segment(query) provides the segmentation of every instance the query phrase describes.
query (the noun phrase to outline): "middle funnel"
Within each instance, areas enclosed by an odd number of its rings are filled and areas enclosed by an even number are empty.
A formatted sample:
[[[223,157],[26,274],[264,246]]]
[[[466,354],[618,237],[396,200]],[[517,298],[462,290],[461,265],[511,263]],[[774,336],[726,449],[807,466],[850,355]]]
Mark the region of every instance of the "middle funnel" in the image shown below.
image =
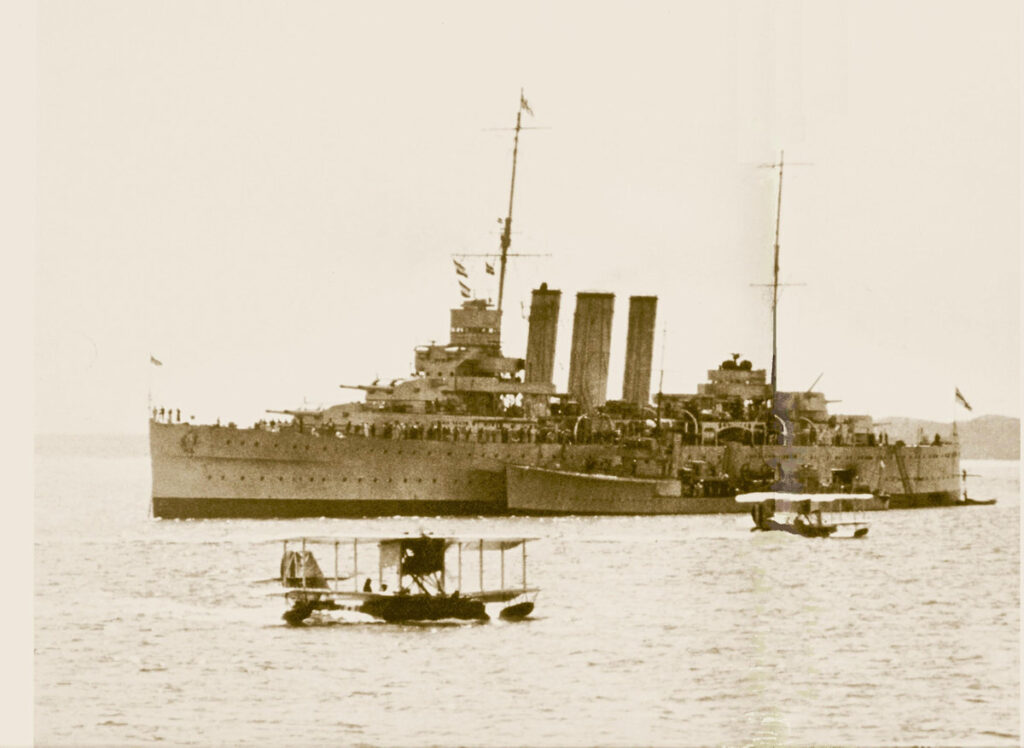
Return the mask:
[[[570,361],[568,386],[569,394],[576,399],[584,412],[590,412],[605,404],[610,353],[614,299],[614,293],[580,292],[577,296]]]

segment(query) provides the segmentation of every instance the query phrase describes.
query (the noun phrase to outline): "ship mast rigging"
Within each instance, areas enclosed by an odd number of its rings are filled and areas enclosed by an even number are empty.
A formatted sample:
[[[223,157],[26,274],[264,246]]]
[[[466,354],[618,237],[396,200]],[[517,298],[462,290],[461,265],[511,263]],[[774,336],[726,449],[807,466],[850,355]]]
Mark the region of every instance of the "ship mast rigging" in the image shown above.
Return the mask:
[[[771,285],[772,289],[772,353],[770,383],[771,405],[773,414],[777,414],[778,363],[777,328],[778,292],[781,285],[804,285],[802,284],[780,284],[779,279],[780,262],[779,264],[780,248],[781,202],[783,182],[784,158],[784,151],[780,149],[780,156],[777,163],[761,164],[763,168],[777,169],[779,174],[777,198],[776,220],[773,250],[773,280]],[[803,162],[791,162],[791,165],[811,165]]]
[[[511,231],[514,196],[519,134],[521,129],[521,117],[524,110],[532,115],[533,114],[525,98],[523,90],[521,89],[520,105],[517,115],[514,138],[513,159],[510,192],[508,213],[503,222],[503,229],[500,241],[501,252],[500,257],[500,268],[497,310],[501,313],[503,306],[503,296],[508,252],[511,242]]]
[[[772,289],[772,350],[771,373],[771,395],[773,412],[776,408],[777,382],[777,310],[779,279],[779,239],[781,215],[781,200],[783,180],[784,151],[780,150],[780,158],[777,165],[779,174],[776,221],[774,244],[773,278]]]

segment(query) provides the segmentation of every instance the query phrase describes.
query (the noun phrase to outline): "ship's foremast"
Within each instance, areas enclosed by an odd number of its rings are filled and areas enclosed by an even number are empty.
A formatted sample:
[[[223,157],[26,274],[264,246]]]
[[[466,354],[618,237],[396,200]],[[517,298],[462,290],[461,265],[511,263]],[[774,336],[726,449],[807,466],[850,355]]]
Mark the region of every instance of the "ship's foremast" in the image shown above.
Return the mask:
[[[517,115],[514,137],[513,159],[508,213],[503,223],[503,229],[500,241],[501,252],[500,257],[499,284],[497,308],[499,315],[503,307],[503,295],[507,261],[511,240],[511,231],[517,159],[519,134],[521,129],[521,118],[524,108],[530,111],[521,90],[520,106]]]

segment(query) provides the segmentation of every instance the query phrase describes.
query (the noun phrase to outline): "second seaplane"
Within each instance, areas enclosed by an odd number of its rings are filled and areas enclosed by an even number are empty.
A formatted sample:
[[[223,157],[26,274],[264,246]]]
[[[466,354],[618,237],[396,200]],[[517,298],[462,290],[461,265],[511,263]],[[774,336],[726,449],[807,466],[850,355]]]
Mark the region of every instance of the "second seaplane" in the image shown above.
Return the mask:
[[[290,606],[282,618],[290,625],[303,625],[308,619],[319,620],[334,613],[355,613],[390,623],[454,620],[469,621],[490,621],[487,605],[500,603],[499,618],[511,621],[520,621],[532,614],[539,589],[528,586],[526,572],[526,544],[534,538],[484,537],[439,537],[423,534],[418,536],[329,538],[305,537],[284,539],[279,577],[269,581],[279,581],[285,591],[272,594],[283,596]],[[323,559],[333,559],[333,577],[325,574],[313,550]],[[498,569],[486,568],[485,558],[498,553]],[[507,572],[519,572],[516,584],[506,584]],[[468,568],[470,579],[463,579]],[[365,565],[360,570],[360,555]]]
[[[781,492],[762,492],[737,495],[734,500],[740,504],[750,505],[754,526],[751,531],[780,531],[811,538],[862,538],[867,535],[869,527],[867,521],[860,516],[865,510],[887,508],[887,499],[870,494],[797,494]]]

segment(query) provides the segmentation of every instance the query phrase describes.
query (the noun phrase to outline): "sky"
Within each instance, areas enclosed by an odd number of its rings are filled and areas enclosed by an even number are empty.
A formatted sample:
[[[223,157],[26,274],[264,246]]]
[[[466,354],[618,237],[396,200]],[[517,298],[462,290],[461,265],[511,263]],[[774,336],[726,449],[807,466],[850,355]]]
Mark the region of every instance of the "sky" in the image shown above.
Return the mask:
[[[759,166],[785,155],[780,244],[782,288],[779,311],[779,388],[824,391],[836,412],[949,420],[969,416],[953,404],[957,386],[979,413],[1020,415],[1020,10],[1017,2],[654,2],[634,4],[430,3],[93,0],[39,3],[36,19],[36,248],[32,262],[35,432],[144,433],[150,403],[208,420],[252,422],[269,410],[327,405],[354,398],[338,386],[406,376],[417,344],[447,341],[449,309],[461,302],[451,256],[495,252],[508,203],[513,127],[522,89],[535,116],[525,115],[516,176],[512,251],[526,255],[509,262],[503,333],[505,355],[524,355],[530,289],[544,282],[563,291],[555,384],[565,390],[575,293],[594,289],[616,293],[609,397],[620,396],[630,294],[659,296],[653,390],[688,392],[733,351],[770,368],[770,283],[779,173]],[[475,294],[497,297],[480,258],[466,258]]]

